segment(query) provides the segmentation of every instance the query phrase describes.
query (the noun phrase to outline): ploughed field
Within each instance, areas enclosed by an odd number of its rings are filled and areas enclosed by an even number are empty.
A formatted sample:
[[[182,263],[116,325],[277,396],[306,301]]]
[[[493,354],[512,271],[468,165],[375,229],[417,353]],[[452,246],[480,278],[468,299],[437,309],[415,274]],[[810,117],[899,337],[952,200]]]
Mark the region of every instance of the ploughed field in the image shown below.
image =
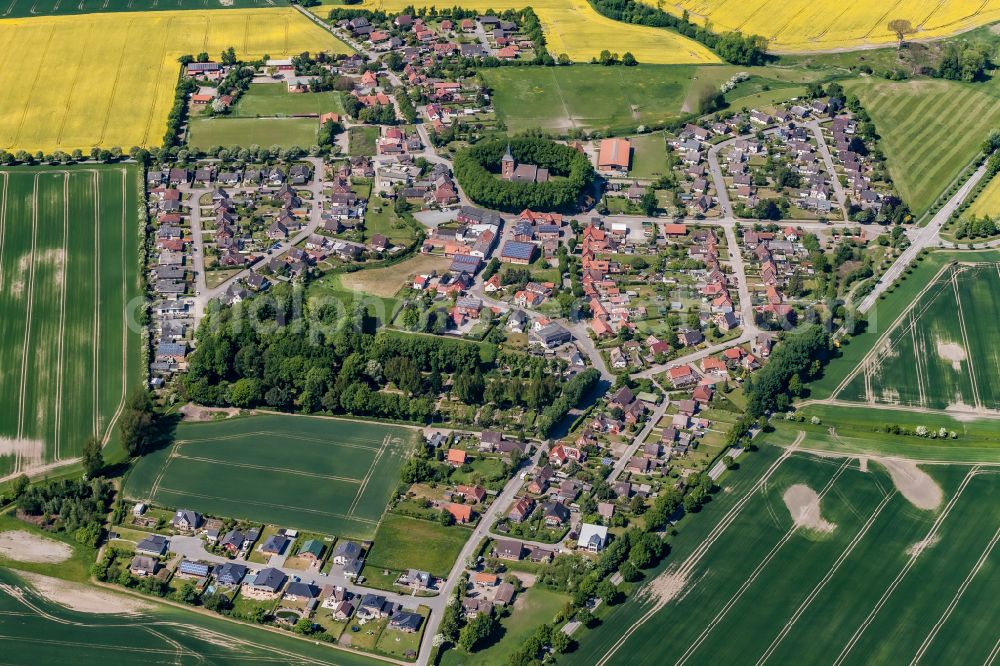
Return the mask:
[[[129,477],[125,489],[126,496],[168,507],[192,509],[206,514],[258,521],[346,537],[371,538],[398,483],[399,472],[418,435],[412,430],[388,425],[315,417],[269,414],[212,422],[179,424],[172,444],[142,457]]]
[[[803,451],[782,455],[797,437],[783,431],[763,439],[761,449],[740,460],[740,469],[722,478],[722,488],[699,515],[683,522],[666,561],[630,600],[604,614],[598,628],[578,634],[580,648],[562,663],[649,665],[715,663],[988,663],[997,650],[997,629],[983,615],[1000,593],[1000,468],[961,464],[923,466],[892,459],[840,457],[833,451],[819,456]],[[798,445],[809,448],[808,435]]]
[[[29,470],[40,465],[78,457],[88,436],[109,437],[127,391],[140,382],[140,335],[138,325],[128,326],[129,312],[139,295],[139,223],[136,216],[139,173],[133,166],[0,170],[0,477]]]

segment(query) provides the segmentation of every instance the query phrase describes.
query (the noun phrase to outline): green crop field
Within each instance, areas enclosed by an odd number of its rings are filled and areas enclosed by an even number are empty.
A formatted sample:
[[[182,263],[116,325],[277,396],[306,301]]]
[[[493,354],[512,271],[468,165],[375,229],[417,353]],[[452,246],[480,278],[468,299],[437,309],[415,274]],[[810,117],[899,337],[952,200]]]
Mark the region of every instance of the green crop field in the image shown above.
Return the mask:
[[[922,214],[976,155],[990,130],[1000,125],[1000,80],[978,85],[939,80],[902,82],[851,82],[847,87],[849,91],[858,95],[863,105],[871,116],[881,137],[881,146],[888,159],[890,173],[903,199],[917,216]]]
[[[137,614],[94,614],[70,610],[40,594],[12,570],[0,569],[0,639],[3,643],[3,661],[7,663],[68,663],[83,666],[172,664],[283,663],[338,664],[342,666],[374,666],[386,662],[278,633],[263,634],[258,628],[185,609],[144,601],[148,607]],[[87,588],[81,585],[48,579],[56,590],[64,586],[60,598],[92,593],[106,595],[108,599],[122,598],[124,603],[135,603],[135,598]]]
[[[944,265],[932,280],[916,282],[924,288],[911,299],[912,305],[901,313],[850,373],[834,389],[831,397],[840,400],[939,409],[959,410],[973,413],[1000,409],[1000,361],[992,339],[1000,313],[1000,262],[963,263]]]
[[[1000,593],[1000,552],[995,547],[1000,537],[1000,481],[997,468],[962,465],[894,466],[893,472],[874,459],[819,457],[801,451],[787,455],[767,437],[756,452],[741,461],[741,469],[722,479],[722,489],[700,514],[682,522],[667,560],[629,601],[602,613],[599,627],[576,635],[581,645],[563,664],[833,663],[989,663],[997,645],[996,626],[983,615]],[[808,435],[800,446],[810,446]]]
[[[12,0],[4,5],[0,18],[15,18],[41,16],[102,13],[183,10],[229,9],[234,8],[259,8],[279,6],[288,6],[288,0],[227,0],[226,4],[218,0],[171,0],[164,2],[157,0],[84,0],[80,2],[66,2],[62,0]]]
[[[308,149],[316,142],[319,123],[317,118],[219,118],[196,118],[191,121],[188,139],[188,143],[191,147],[207,150],[217,146],[243,146],[258,145],[268,147],[276,145],[285,148],[296,146]]]
[[[177,428],[173,444],[142,457],[126,483],[125,494],[131,498],[148,500],[162,506],[188,508],[212,515],[241,518],[341,536],[370,539],[398,482],[399,471],[416,438],[415,431],[393,426],[327,418],[270,414],[203,423],[183,423]]]
[[[77,458],[88,436],[109,437],[127,391],[139,384],[140,339],[138,326],[128,326],[138,293],[138,223],[136,216],[139,176],[135,167],[108,167],[57,169],[15,169],[0,171],[0,409],[0,477],[47,463]]]
[[[286,84],[276,83],[274,84],[253,84],[240,99],[231,113],[232,117],[283,116],[302,114],[316,114],[333,113],[344,114],[341,93],[335,91],[312,93],[288,93]]]
[[[375,543],[367,559],[367,566],[398,571],[414,568],[427,571],[436,576],[447,576],[461,549],[471,534],[467,528],[455,525],[446,527],[436,522],[408,517],[390,513],[382,519],[374,539]]]

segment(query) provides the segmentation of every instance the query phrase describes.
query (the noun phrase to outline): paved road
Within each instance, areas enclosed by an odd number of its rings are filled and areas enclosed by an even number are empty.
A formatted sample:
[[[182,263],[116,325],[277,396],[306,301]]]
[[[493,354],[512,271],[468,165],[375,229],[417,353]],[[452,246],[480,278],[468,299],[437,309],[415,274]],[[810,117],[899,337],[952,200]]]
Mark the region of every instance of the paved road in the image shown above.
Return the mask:
[[[940,231],[951,215],[964,201],[986,173],[986,163],[978,168],[955,194],[933,217],[925,227],[913,231],[910,236],[910,245],[897,259],[882,276],[876,286],[861,302],[858,307],[859,312],[866,312],[872,308],[882,293],[891,286],[924,248],[941,244]]]
[[[844,221],[848,223],[847,208],[847,196],[837,176],[833,160],[824,136],[823,136],[819,121],[813,120],[806,124],[811,130],[816,141],[830,177],[834,190],[837,201],[840,205]]]
[[[625,469],[629,462],[636,453],[643,445],[646,438],[665,413],[665,412],[671,401],[665,395],[661,402],[648,417],[645,425],[625,451],[618,459],[606,478],[609,483],[615,482]]]
[[[529,468],[529,463],[523,462],[519,470],[515,470],[514,474],[505,487],[497,496],[482,517],[459,554],[446,580],[441,587],[439,596],[434,598],[437,602],[438,609],[430,614],[421,644],[417,663],[421,666],[429,665],[434,636],[438,633],[442,619],[444,606],[453,593],[462,573],[466,567],[466,562],[478,547],[481,540],[488,535],[490,528],[499,516],[510,504],[525,482],[521,477],[520,471]],[[529,461],[531,466],[537,464],[543,447],[539,446]]]

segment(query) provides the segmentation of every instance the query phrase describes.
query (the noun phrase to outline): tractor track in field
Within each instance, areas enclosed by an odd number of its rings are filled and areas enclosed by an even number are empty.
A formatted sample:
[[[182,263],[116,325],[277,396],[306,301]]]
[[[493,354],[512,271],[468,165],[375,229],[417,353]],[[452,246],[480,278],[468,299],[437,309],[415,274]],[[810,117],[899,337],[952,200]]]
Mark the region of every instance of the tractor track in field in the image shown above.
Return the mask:
[[[36,259],[38,208],[38,186],[40,174],[35,173],[33,184],[31,224],[31,250],[29,254],[29,271],[28,280],[25,288],[27,292],[26,319],[22,347],[22,358],[19,391],[18,420],[16,440],[24,440],[24,415],[27,386],[28,362],[31,331],[31,323],[34,295],[34,284],[36,269]],[[19,448],[16,453],[14,471],[19,473],[23,468],[23,453]]]
[[[63,278],[61,282],[59,329],[57,348],[56,379],[54,427],[54,458],[56,462],[61,461],[61,434],[63,406],[64,366],[64,345],[66,314],[66,295],[68,279],[63,265]],[[69,171],[64,171],[63,175],[64,179],[63,188],[63,261],[68,264],[67,257],[69,229]]]
[[[762,559],[710,622],[706,624],[701,634],[693,641],[676,661],[674,666],[683,666],[690,658],[705,641],[714,629],[723,621],[730,611],[739,601],[783,547],[802,527],[796,522],[794,523]],[[817,502],[821,501],[833,488],[840,477],[847,470],[852,459],[847,458],[838,466],[837,470],[827,482],[818,495]]]
[[[920,550],[914,550],[903,567],[883,593],[875,605],[849,639],[833,662],[833,666],[839,666],[843,663],[874,619],[894,593],[899,584],[912,568],[921,552]],[[922,542],[930,542],[937,536],[941,526],[943,524],[973,478],[980,473],[980,466],[975,466],[966,475],[952,498],[937,517]]]
[[[646,587],[655,585],[658,579],[667,577],[668,583],[672,578],[674,582],[668,592],[679,593],[680,588],[705,556],[707,552],[737,518],[746,504],[762,490],[781,464],[795,452],[805,437],[805,431],[799,431],[795,441],[788,447],[781,454],[741,498],[724,514],[705,538],[676,569],[663,572]],[[597,666],[605,666],[632,635],[664,607],[673,597],[656,599],[651,608],[625,631],[597,662]]]
[[[126,398],[128,378],[127,358],[128,354],[128,315],[127,311],[128,303],[127,296],[128,292],[125,248],[126,243],[127,170],[121,169],[122,178],[121,233],[120,255],[122,271],[122,318],[121,322],[122,340],[122,361],[121,376],[122,382],[120,399],[116,409],[108,422],[104,437],[102,439],[102,446],[106,446],[110,440],[114,426],[123,411]]]

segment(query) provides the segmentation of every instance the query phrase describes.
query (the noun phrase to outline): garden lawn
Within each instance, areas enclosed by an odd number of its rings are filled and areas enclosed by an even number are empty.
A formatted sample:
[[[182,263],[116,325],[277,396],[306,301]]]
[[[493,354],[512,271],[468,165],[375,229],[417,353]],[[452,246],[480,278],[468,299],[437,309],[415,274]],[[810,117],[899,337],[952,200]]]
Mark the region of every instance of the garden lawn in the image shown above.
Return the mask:
[[[252,84],[241,97],[231,113],[231,117],[285,116],[304,114],[344,113],[340,92],[334,91],[311,93],[289,93],[285,83],[275,83],[273,84]]]
[[[667,165],[665,136],[661,133],[654,133],[629,138],[632,148],[631,167],[629,175],[636,178],[651,179],[656,179],[668,172]]]
[[[366,567],[384,568],[396,571],[403,571],[410,568],[426,571],[437,577],[446,577],[472,531],[460,526],[444,526],[436,522],[412,518],[389,513],[384,516],[375,533],[373,546],[366,561]]]
[[[379,136],[379,130],[378,126],[359,125],[348,128],[348,151],[350,156],[375,156],[377,147],[376,143]]]

